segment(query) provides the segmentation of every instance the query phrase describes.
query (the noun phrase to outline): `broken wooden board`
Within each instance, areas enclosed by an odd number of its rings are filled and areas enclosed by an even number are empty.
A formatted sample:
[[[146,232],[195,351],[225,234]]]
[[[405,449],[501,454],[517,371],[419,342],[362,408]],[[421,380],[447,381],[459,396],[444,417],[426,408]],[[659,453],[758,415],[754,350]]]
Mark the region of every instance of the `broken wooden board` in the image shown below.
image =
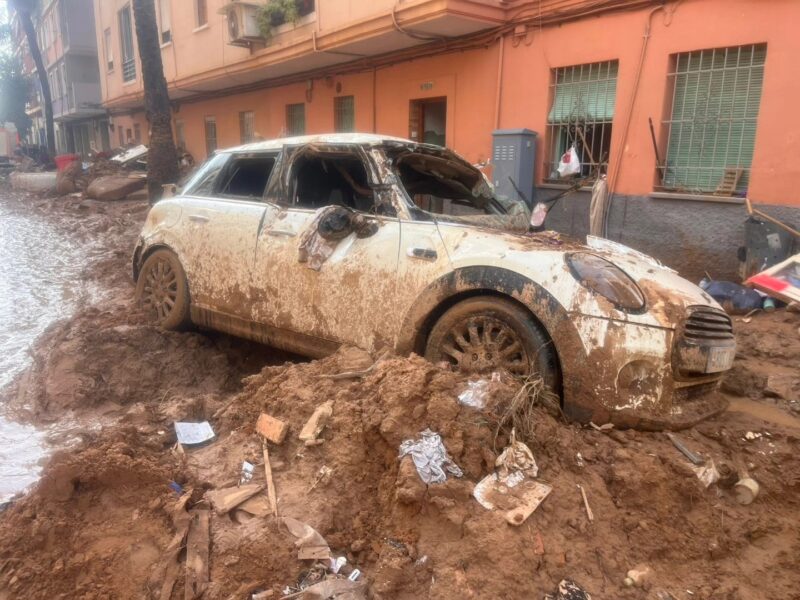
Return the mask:
[[[495,472],[483,478],[474,488],[473,495],[478,502],[486,509],[503,511],[506,521],[513,525],[520,525],[533,513],[552,490],[551,486],[525,477],[519,470],[501,479]]]
[[[311,416],[303,427],[298,437],[301,441],[313,443],[321,433],[327,423],[328,419],[332,416],[333,408],[333,402],[329,400],[318,407]]]
[[[256,424],[256,431],[267,440],[275,444],[281,444],[284,440],[288,431],[288,424],[263,412],[259,417]]]
[[[259,494],[260,495],[255,495],[236,506],[236,511],[243,511],[257,517],[268,516],[272,512],[270,503],[268,498]]]
[[[552,490],[550,486],[540,482],[527,480],[517,486],[521,488],[519,498],[520,502],[519,506],[506,512],[505,517],[506,521],[512,525],[520,525],[533,513]]]
[[[278,516],[277,497],[271,466],[267,444],[263,443],[262,448],[265,472],[265,477],[267,485],[268,496],[272,512],[274,516]]]
[[[186,551],[185,588],[184,600],[194,600],[201,597],[205,592],[210,580],[209,574],[210,568],[209,563],[210,541],[210,525],[211,511],[206,509],[195,509],[190,513],[191,517],[187,539]]]
[[[233,487],[210,491],[206,492],[206,497],[212,505],[217,513],[222,515],[237,507],[263,489],[263,485],[257,484],[249,484],[238,487]]]
[[[191,497],[191,493],[185,493],[176,504],[172,511],[172,519],[176,532],[166,549],[162,563],[163,574],[155,571],[156,580],[160,579],[162,583],[159,596],[160,600],[170,600],[173,592],[174,586],[179,574],[180,566],[179,558],[187,536],[191,518],[186,511],[186,505]]]
[[[323,560],[331,557],[330,548],[323,536],[312,527],[296,519],[289,517],[282,517],[283,522],[289,531],[296,539],[295,544],[298,548],[298,558],[302,560]]]

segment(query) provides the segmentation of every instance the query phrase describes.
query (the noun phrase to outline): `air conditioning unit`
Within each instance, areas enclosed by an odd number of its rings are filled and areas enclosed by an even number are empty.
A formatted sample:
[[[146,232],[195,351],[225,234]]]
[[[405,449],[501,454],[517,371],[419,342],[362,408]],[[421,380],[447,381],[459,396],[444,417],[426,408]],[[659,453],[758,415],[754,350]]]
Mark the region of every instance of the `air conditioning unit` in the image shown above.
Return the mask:
[[[258,4],[234,0],[226,5],[218,11],[225,16],[227,20],[228,38],[228,44],[233,45],[247,47],[254,43],[263,43],[264,39],[261,33],[258,25],[257,14]]]

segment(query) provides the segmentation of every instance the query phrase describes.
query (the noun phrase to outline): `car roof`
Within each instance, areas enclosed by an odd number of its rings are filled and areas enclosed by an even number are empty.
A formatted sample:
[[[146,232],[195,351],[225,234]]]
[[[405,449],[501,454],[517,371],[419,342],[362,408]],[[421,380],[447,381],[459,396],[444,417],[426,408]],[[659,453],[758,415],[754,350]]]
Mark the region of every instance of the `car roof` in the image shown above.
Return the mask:
[[[260,141],[226,149],[221,152],[251,152],[275,150],[288,145],[321,144],[357,144],[372,145],[390,142],[419,145],[417,142],[402,138],[390,136],[365,133],[334,133],[330,134],[324,134],[289,137]]]

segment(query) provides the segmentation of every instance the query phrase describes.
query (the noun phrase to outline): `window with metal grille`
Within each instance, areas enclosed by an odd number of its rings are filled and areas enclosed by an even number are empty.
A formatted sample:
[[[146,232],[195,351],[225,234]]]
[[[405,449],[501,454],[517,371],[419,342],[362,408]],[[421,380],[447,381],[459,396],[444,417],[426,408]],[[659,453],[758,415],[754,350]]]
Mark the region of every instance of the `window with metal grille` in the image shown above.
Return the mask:
[[[354,96],[342,96],[334,98],[334,128],[335,132],[341,132],[346,133],[355,131]]]
[[[239,112],[240,134],[241,143],[249,143],[254,141],[255,137],[255,113],[252,111]]]
[[[104,48],[106,60],[107,68],[108,73],[114,70],[114,63],[112,41],[112,34],[110,28],[106,28],[104,31]]]
[[[557,68],[552,70],[551,89],[552,102],[547,125],[547,149],[545,168],[545,180],[559,180],[557,169],[560,158],[574,145],[581,164],[580,172],[577,177],[588,178],[607,170],[616,97],[618,60]]]
[[[122,67],[122,76],[124,82],[133,81],[136,77],[136,70],[133,37],[131,14],[131,7],[128,5],[118,12],[119,21]]]
[[[286,129],[287,135],[305,135],[305,106],[302,102],[297,104],[290,104],[286,105]]]
[[[205,117],[205,137],[207,156],[211,156],[217,149],[217,129],[215,117]]]
[[[195,11],[196,21],[197,27],[202,27],[208,23],[208,17],[207,0],[195,0]]]
[[[663,122],[667,137],[665,165],[658,165],[663,189],[693,193],[713,193],[723,195],[740,195],[745,193],[748,186],[755,139],[756,125],[762,90],[766,52],[766,43],[746,46],[696,51],[673,55],[669,77],[672,90],[671,117]]]
[[[141,126],[137,123],[133,125],[134,131],[134,140],[137,145],[142,143]]]

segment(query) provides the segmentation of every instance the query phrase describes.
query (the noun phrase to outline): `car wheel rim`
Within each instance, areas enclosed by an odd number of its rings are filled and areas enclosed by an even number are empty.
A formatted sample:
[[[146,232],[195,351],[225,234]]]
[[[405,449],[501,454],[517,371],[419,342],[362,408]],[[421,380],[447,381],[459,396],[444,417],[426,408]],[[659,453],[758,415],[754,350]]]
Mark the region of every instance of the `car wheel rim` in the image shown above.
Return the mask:
[[[441,358],[466,372],[489,372],[503,369],[517,375],[527,375],[530,370],[529,359],[523,343],[518,334],[505,322],[489,316],[475,316],[457,323],[444,337],[439,349]]]
[[[178,292],[178,280],[177,275],[170,262],[165,259],[159,259],[145,275],[145,281],[143,297],[143,304],[144,308],[154,314],[157,321],[163,321],[168,317],[177,302]]]

